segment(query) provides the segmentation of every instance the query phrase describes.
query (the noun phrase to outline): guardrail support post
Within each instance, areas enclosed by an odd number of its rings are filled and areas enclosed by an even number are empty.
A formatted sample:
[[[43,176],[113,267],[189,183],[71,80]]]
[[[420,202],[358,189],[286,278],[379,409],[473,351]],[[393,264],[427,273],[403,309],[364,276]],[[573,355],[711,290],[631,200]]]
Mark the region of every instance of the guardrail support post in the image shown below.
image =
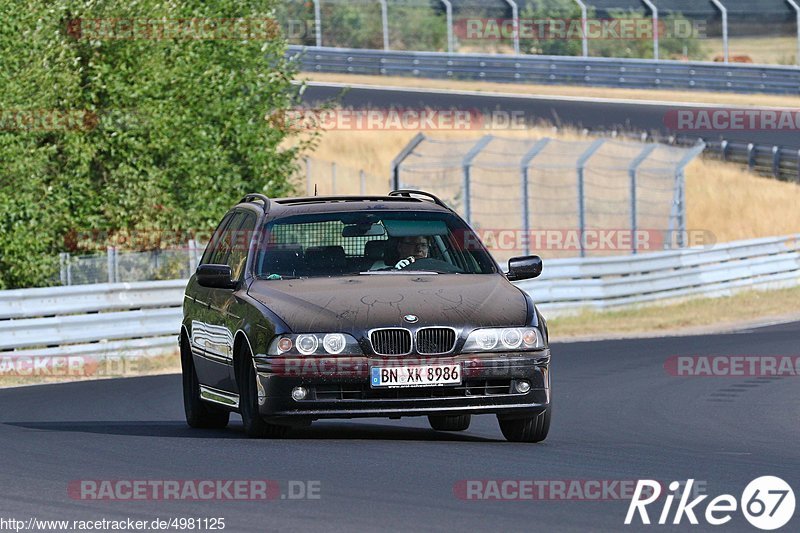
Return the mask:
[[[796,59],[796,64],[800,67],[800,5],[794,0],[786,0],[796,12],[797,38],[797,47],[798,47]]]
[[[446,11],[447,40],[448,44],[448,53],[453,55],[454,49],[453,24],[453,14],[452,3],[448,0],[441,0],[445,7]]]
[[[653,48],[654,60],[659,61],[659,14],[657,6],[650,0],[642,0],[651,12],[652,16],[653,30]]]
[[[636,233],[638,229],[637,194],[637,177],[638,169],[657,147],[657,144],[652,144],[645,147],[642,151],[632,162],[629,168],[630,188],[630,198],[631,202],[630,207],[631,237],[632,254],[637,254],[637,242]]]
[[[384,50],[388,51],[390,49],[389,42],[388,15],[388,11],[387,0],[379,0],[381,7],[382,28],[383,32],[383,42]]]
[[[727,161],[727,154],[729,145],[728,141],[723,139],[720,144],[721,152],[722,157],[723,161]]]
[[[318,48],[322,46],[321,18],[321,11],[320,4],[321,0],[313,0],[314,7],[315,27],[315,41]]]
[[[728,14],[727,9],[720,0],[710,0],[719,10],[722,16],[723,45],[724,53],[724,61],[727,65],[729,62],[729,46],[728,23]]]
[[[529,192],[530,188],[529,181],[529,167],[534,158],[545,148],[550,141],[550,138],[543,138],[535,143],[532,147],[523,157],[521,161],[522,191],[522,204],[524,239],[523,238],[525,255],[530,255],[530,221]]]
[[[471,167],[474,160],[484,148],[487,145],[493,140],[493,135],[486,135],[479,140],[467,153],[464,158],[462,164],[463,180],[462,191],[464,199],[463,205],[464,207],[464,217],[466,222],[471,225],[472,221],[471,216],[471,191],[470,187],[471,183]]]
[[[747,156],[748,166],[749,170],[753,170],[755,166],[756,150],[755,146],[752,142],[747,145]]]
[[[578,199],[579,233],[580,256],[585,258],[585,232],[586,228],[585,211],[585,201],[584,178],[585,168],[588,161],[601,147],[605,143],[605,139],[596,139],[590,146],[577,160],[577,179]]]
[[[773,154],[772,168],[773,172],[773,177],[777,179],[780,178],[781,149],[777,146],[773,146],[772,152]]]
[[[514,55],[520,55],[520,27],[519,12],[517,3],[513,0],[505,0],[507,4],[509,4],[512,10],[513,37]]]
[[[336,194],[336,183],[337,171],[337,167],[335,162],[331,162],[331,194],[334,195]]]
[[[360,195],[364,196],[366,193],[366,177],[365,172],[362,168],[359,172],[360,191]]]
[[[394,190],[398,190],[404,188],[400,181],[400,166],[405,160],[427,137],[422,133],[418,133],[394,159],[391,165],[392,179],[390,187]]]
[[[582,43],[582,53],[583,57],[588,57],[588,12],[586,4],[581,0],[575,0],[581,10]]]

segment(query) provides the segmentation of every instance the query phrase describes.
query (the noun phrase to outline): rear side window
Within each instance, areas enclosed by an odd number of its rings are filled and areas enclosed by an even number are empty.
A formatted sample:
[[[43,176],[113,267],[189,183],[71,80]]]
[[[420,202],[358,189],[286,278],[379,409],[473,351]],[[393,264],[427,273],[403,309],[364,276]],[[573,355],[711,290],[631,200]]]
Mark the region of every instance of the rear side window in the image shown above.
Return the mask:
[[[232,279],[236,280],[240,279],[245,267],[250,243],[256,223],[256,217],[251,214],[245,214],[244,218],[241,225],[230,232],[232,237],[231,240],[232,244],[230,252],[226,262],[231,268],[232,272]]]
[[[228,213],[223,219],[215,231],[205,251],[201,260],[201,264],[215,264],[212,260],[213,257],[217,256],[226,229],[234,216],[234,213]]]

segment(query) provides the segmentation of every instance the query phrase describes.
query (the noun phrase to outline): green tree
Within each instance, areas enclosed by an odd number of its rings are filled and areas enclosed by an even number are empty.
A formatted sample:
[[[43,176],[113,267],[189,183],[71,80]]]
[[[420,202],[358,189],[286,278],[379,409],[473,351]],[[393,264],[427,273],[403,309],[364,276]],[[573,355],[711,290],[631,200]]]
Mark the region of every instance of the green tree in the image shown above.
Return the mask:
[[[85,0],[30,0],[23,9],[15,0],[0,0],[0,175],[0,289],[48,284],[57,276],[57,253],[69,247],[69,235],[86,231],[157,231],[167,235],[212,228],[229,206],[248,191],[280,196],[292,192],[291,180],[297,156],[311,141],[287,143],[290,131],[264,119],[296,105],[297,90],[291,83],[297,66],[285,57],[285,39],[262,31],[251,37],[235,31],[188,35],[136,34],[143,38],[109,39],[86,19],[171,20],[193,18],[224,26],[223,18],[247,19],[253,26],[274,16],[275,0],[172,0],[142,0],[128,3]],[[38,127],[27,119],[69,114],[85,117],[76,127]],[[125,35],[121,26],[116,26],[116,35]]]

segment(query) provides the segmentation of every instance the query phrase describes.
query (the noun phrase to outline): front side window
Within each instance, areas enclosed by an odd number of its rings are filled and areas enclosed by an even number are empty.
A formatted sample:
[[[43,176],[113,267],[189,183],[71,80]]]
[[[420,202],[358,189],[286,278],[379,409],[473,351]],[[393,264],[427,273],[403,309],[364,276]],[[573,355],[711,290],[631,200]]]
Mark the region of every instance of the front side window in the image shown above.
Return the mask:
[[[322,277],[367,274],[433,273],[438,274],[488,274],[497,272],[497,266],[472,230],[457,217],[449,213],[404,211],[400,212],[359,212],[287,216],[267,223],[256,259],[256,275],[261,278]]]

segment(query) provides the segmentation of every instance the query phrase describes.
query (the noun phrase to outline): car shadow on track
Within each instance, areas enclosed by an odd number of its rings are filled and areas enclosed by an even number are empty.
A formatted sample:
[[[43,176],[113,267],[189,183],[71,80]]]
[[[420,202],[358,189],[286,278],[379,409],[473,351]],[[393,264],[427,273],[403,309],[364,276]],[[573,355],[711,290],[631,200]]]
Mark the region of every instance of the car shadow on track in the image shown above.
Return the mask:
[[[208,439],[247,439],[241,423],[232,422],[228,428],[219,430],[192,429],[182,422],[148,421],[101,421],[87,422],[83,421],[33,422],[5,422],[4,425],[36,430],[107,435]],[[419,441],[468,442],[494,442],[503,440],[482,437],[461,433],[438,432],[431,429],[396,425],[360,423],[349,422],[331,422],[294,429],[283,440],[396,440]]]

